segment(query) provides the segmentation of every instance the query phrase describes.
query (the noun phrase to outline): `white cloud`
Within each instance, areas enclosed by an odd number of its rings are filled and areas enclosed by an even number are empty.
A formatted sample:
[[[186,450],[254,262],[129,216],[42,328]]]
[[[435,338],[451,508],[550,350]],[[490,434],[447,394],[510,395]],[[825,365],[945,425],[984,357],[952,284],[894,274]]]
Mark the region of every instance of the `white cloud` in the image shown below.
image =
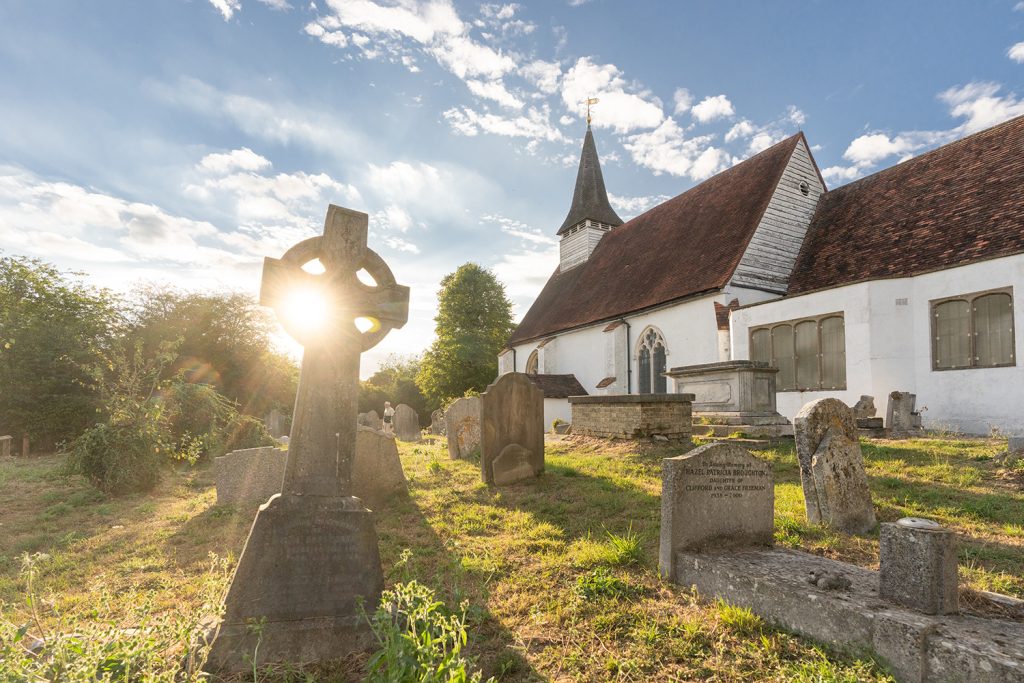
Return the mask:
[[[560,65],[556,62],[548,62],[541,60],[536,60],[519,68],[520,75],[536,87],[541,92],[549,95],[557,92],[562,73]]]
[[[741,139],[750,137],[755,134],[756,130],[755,126],[748,119],[743,119],[732,126],[726,134],[724,138],[726,142],[732,142]]]
[[[464,80],[468,77],[482,76],[493,79],[499,78],[516,68],[516,62],[510,57],[477,42],[466,36],[453,36],[447,38],[428,50],[439,62],[459,78]]]
[[[363,139],[341,123],[332,112],[320,111],[295,103],[270,102],[249,96],[221,91],[198,79],[184,77],[175,83],[149,82],[145,86],[158,100],[214,117],[221,117],[230,120],[246,134],[282,144],[301,144],[321,153],[343,153],[347,156],[358,156],[364,148]]]
[[[617,67],[611,64],[597,65],[587,57],[582,57],[565,74],[562,83],[562,98],[567,110],[574,114],[579,114],[583,107],[582,103],[588,98],[597,97],[600,101],[595,109],[593,127],[598,128],[611,128],[620,133],[627,133],[634,130],[659,126],[664,118],[661,103],[647,92],[627,92],[636,89],[628,84]]]
[[[693,101],[691,93],[685,88],[677,88],[674,93],[673,99],[674,105],[674,113],[678,115],[686,112],[690,110]]]
[[[1013,10],[1016,11],[1024,12],[1024,1],[1020,2],[1019,2],[1014,6]]]
[[[555,244],[542,249],[532,248],[524,248],[517,252],[505,253],[500,260],[490,268],[504,285],[507,293],[511,299],[526,302],[532,301],[543,287],[559,263],[559,251]],[[519,306],[515,306],[516,317],[520,318],[526,311]]]
[[[623,219],[627,220],[646,211],[651,208],[664,202],[671,198],[667,195],[661,195],[639,196],[629,197],[616,195],[610,192],[608,193],[609,201]]]
[[[523,109],[524,103],[516,97],[506,89],[502,81],[498,80],[487,82],[475,80],[467,80],[466,84],[470,91],[479,97],[492,100],[510,109]]]
[[[705,97],[701,102],[691,108],[691,112],[694,118],[701,123],[707,123],[720,118],[725,118],[733,116],[735,112],[734,106],[725,95],[718,95]]]
[[[655,130],[629,136],[624,144],[625,149],[630,152],[633,161],[651,170],[657,175],[664,173],[679,176],[688,176],[696,180],[703,179],[723,168],[723,152],[711,146],[712,136],[703,136],[687,139],[683,130],[673,118],[667,118]]]
[[[467,136],[476,136],[480,131],[502,136],[541,139],[551,141],[565,141],[564,135],[549,122],[550,112],[545,108],[528,108],[526,115],[509,118],[489,113],[481,113],[467,107],[447,109],[442,115],[456,133]]]
[[[950,88],[938,94],[938,99],[946,104],[952,117],[963,120],[962,124],[946,130],[920,131],[916,130],[906,131],[893,135],[876,131],[859,136],[852,141],[844,153],[844,158],[852,163],[850,167],[834,166],[821,171],[826,179],[851,180],[859,177],[887,159],[897,155],[901,162],[920,152],[995,125],[1016,116],[1024,115],[1024,101],[1012,93],[1001,95],[1002,85],[991,82],[972,82],[965,85]]]
[[[1007,52],[1007,56],[1012,60],[1018,63],[1024,63],[1024,42],[1019,42],[1010,47]]]
[[[222,17],[226,21],[230,20],[235,13],[241,9],[240,0],[209,0],[210,4],[221,13]]]
[[[524,245],[542,245],[553,246],[558,244],[558,240],[536,228],[530,226],[520,221],[497,214],[484,214],[478,223],[483,226],[498,225],[503,232],[520,239]]]
[[[200,170],[212,173],[223,174],[233,170],[256,171],[271,167],[269,160],[246,147],[226,153],[214,153],[204,156],[197,166]]]
[[[258,0],[263,4],[275,10],[284,11],[292,9],[292,6],[285,0]]]

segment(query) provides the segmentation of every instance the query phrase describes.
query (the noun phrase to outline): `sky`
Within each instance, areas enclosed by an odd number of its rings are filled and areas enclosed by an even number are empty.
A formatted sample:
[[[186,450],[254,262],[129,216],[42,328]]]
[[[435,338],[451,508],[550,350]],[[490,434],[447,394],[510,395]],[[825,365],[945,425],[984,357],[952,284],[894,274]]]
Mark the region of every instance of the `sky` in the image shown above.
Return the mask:
[[[439,281],[470,260],[492,269],[505,286],[519,320],[558,263],[556,233],[569,208],[585,125],[584,99],[594,96],[593,127],[612,204],[626,220],[802,129],[829,187],[833,188],[1024,112],[1024,0],[829,2],[664,2],[576,0],[482,4],[444,0],[40,0],[9,0],[0,4],[0,254],[39,257],[66,269],[84,272],[91,283],[129,293],[144,283],[257,293],[263,256],[279,256],[295,242],[320,233],[329,202],[370,214],[370,246],[384,258],[400,283],[411,287],[410,321],[362,357],[363,378],[391,353],[417,354],[432,342]]]

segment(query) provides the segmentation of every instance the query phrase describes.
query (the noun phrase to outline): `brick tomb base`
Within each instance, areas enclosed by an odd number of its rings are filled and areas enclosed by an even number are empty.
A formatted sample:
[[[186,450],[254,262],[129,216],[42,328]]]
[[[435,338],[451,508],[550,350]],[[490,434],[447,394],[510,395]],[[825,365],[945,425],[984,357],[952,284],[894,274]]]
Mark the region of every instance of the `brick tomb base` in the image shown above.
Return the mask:
[[[572,412],[572,433],[576,435],[627,438],[643,438],[658,435],[674,439],[690,439],[692,432],[692,407],[693,394],[635,394],[631,395],[583,396],[569,396]]]

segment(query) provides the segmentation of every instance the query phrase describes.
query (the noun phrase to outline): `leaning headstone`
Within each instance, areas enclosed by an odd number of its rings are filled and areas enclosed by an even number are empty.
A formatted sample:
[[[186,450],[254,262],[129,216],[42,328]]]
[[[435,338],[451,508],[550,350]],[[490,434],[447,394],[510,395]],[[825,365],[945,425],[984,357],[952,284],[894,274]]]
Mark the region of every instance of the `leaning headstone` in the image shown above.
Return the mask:
[[[674,578],[675,554],[682,550],[701,551],[711,548],[772,545],[774,529],[774,487],[770,463],[755,457],[738,444],[719,442],[704,445],[682,456],[662,460],[662,482],[659,566],[663,577]]]
[[[376,430],[381,430],[383,425],[381,418],[375,410],[371,410],[366,415],[366,424],[364,425]]]
[[[402,441],[411,442],[415,442],[421,440],[421,432],[418,414],[410,407],[404,404],[400,404],[395,408],[394,423],[394,431],[397,438]]]
[[[479,449],[481,436],[480,420],[481,410],[480,398],[476,396],[460,398],[451,404],[445,414],[445,429],[448,446],[449,457],[453,459],[468,459]]]
[[[438,409],[431,412],[431,418],[430,433],[434,435],[443,435],[445,432],[444,412]]]
[[[223,456],[214,458],[214,471],[216,486],[217,504],[222,505],[257,500],[266,501],[270,496],[281,492],[284,475],[287,453],[272,446],[237,450]]]
[[[13,437],[9,435],[0,436],[0,457],[11,457],[12,453],[11,446],[13,439]]]
[[[382,506],[391,498],[407,491],[407,481],[405,477],[394,436],[366,427],[360,426],[357,431],[357,439],[355,457],[353,464],[352,485],[354,494],[365,501],[374,509]]]
[[[880,530],[879,549],[880,570],[879,577],[879,595],[884,598],[927,614],[955,614],[958,610],[958,566],[955,534],[931,520],[916,518],[903,518],[894,523],[883,523]]]
[[[855,420],[873,418],[876,413],[876,409],[873,396],[867,395],[862,395],[858,401],[853,407],[854,415]]]
[[[894,391],[890,393],[887,407],[886,424],[892,438],[902,438],[923,435],[921,416],[916,410],[916,393]]]
[[[859,441],[851,409],[838,399],[824,398],[807,403],[794,418],[795,440],[808,521],[827,525],[847,533],[858,534],[872,530],[876,522]]]
[[[397,285],[387,264],[367,246],[368,215],[331,205],[328,211],[323,236],[307,239],[290,248],[281,259],[265,258],[260,300],[273,308],[287,331],[305,346],[281,494],[272,496],[256,515],[226,596],[223,615],[207,661],[212,670],[239,671],[274,662],[312,663],[368,649],[374,641],[364,614],[375,610],[384,583],[372,513],[353,494],[353,463],[356,453],[360,353],[376,345],[390,329],[403,326],[408,316],[408,288]],[[299,287],[316,287],[344,305],[331,309],[316,332],[300,326],[288,315],[287,302]],[[356,317],[370,317],[380,324],[373,330],[362,334],[355,325]],[[355,274],[364,267],[377,284],[374,288],[360,284]],[[318,258],[325,271],[311,275],[301,267]]]
[[[539,476],[544,471],[544,392],[530,380],[525,373],[505,373],[481,395],[481,472],[483,481],[490,485],[500,486]]]

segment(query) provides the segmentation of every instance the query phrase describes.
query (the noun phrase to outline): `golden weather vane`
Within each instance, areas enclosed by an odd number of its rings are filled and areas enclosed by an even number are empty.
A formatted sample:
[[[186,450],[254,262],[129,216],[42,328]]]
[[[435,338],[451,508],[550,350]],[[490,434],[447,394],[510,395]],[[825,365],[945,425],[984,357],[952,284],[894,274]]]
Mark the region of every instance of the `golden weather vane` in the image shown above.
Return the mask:
[[[591,106],[598,103],[599,99],[595,97],[590,97],[583,101],[587,108],[586,118],[588,126],[590,126],[592,118],[591,115]]]

